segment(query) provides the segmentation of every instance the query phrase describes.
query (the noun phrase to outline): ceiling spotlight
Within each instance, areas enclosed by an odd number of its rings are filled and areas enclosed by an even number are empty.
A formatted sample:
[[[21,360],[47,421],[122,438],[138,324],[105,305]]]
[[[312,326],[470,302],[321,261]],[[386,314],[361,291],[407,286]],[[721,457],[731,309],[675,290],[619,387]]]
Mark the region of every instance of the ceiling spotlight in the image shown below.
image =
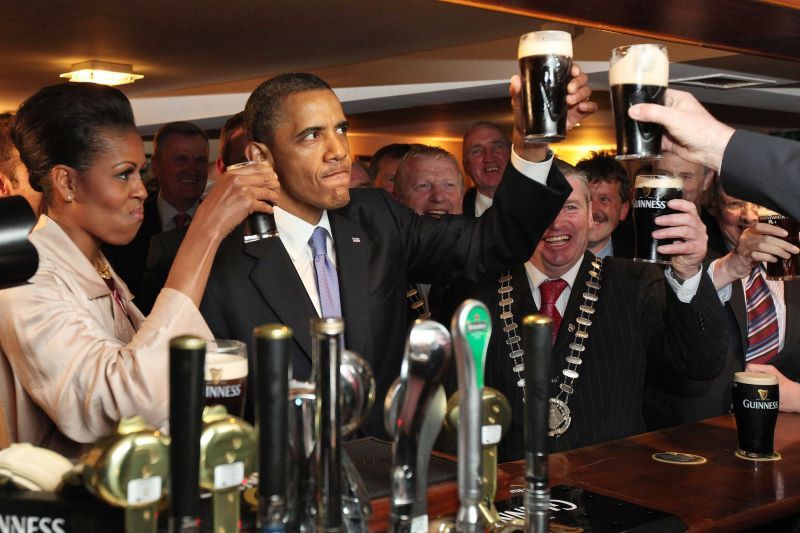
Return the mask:
[[[133,65],[91,60],[79,63],[73,64],[70,72],[60,74],[60,78],[67,78],[72,82],[90,82],[107,85],[118,85],[131,83],[144,77],[138,74],[133,73]]]

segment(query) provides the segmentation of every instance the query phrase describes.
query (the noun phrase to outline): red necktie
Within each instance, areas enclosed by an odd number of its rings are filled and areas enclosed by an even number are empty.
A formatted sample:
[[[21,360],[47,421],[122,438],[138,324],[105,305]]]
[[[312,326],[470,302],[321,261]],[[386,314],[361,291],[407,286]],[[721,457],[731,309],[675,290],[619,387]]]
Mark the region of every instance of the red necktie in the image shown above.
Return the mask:
[[[553,319],[552,342],[555,343],[562,319],[561,315],[556,307],[556,302],[563,291],[568,286],[567,282],[559,278],[560,279],[547,280],[540,285],[539,288],[541,295],[541,303],[539,313]]]
[[[185,226],[190,222],[191,216],[186,213],[179,213],[174,216],[176,228],[181,228]]]
[[[779,345],[779,329],[775,305],[771,294],[763,276],[763,268],[760,263],[752,271],[745,286],[748,332],[748,345],[745,358],[747,362],[766,364],[778,353]]]

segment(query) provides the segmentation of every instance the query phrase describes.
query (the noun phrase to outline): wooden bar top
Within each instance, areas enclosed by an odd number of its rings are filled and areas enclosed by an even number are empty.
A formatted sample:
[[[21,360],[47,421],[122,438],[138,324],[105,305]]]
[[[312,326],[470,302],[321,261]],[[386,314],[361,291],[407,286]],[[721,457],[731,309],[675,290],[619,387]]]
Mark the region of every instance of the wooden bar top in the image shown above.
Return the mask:
[[[775,449],[783,456],[782,460],[770,462],[753,462],[737,458],[734,454],[737,440],[734,417],[729,415],[557,454],[550,455],[550,477],[552,485],[564,484],[582,488],[676,515],[686,523],[690,531],[739,530],[770,522],[800,512],[800,415],[781,413],[778,419],[775,436]],[[458,507],[457,487],[454,482],[432,487],[429,492],[429,514],[430,518],[455,513]],[[507,497],[509,484],[524,484],[524,461],[499,465],[497,500]],[[707,462],[700,465],[665,464],[651,459],[654,453],[670,451],[695,454],[706,458]],[[389,507],[388,498],[373,501],[373,518],[370,524],[370,531],[381,531],[386,529]]]

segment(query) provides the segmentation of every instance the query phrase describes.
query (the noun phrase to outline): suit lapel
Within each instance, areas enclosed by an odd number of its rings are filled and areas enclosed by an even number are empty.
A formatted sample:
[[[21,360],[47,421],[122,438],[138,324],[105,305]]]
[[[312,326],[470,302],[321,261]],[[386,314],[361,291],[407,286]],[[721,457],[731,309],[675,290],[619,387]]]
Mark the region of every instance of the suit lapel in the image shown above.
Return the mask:
[[[571,290],[569,299],[562,319],[561,326],[558,333],[554,347],[554,351],[561,353],[562,351],[567,349],[567,345],[572,341],[573,332],[569,332],[569,325],[573,323],[577,316],[578,307],[582,301],[582,295],[585,291],[585,285],[591,265],[594,255],[586,252]]]
[[[250,278],[264,299],[267,306],[269,306],[282,324],[291,327],[294,332],[294,339],[309,359],[311,358],[311,340],[308,333],[310,317],[316,317],[317,313],[291,259],[279,238],[270,238],[244,245],[244,253],[259,260],[250,274]]]
[[[747,312],[743,280],[737,280],[732,283],[732,291],[729,303],[731,309],[738,326],[742,349],[742,353],[743,361],[748,347],[748,335]]]
[[[361,354],[366,353],[366,342],[369,325],[369,242],[365,233],[356,225],[342,215],[328,211],[333,234],[342,309],[345,321],[345,344],[347,348]]]

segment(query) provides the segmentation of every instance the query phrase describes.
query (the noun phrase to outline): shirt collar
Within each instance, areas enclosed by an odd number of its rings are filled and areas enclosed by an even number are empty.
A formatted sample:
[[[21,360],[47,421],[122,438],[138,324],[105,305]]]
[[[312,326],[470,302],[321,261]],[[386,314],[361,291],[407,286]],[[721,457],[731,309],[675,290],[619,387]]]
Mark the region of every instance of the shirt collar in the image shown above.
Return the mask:
[[[525,263],[525,267],[531,282],[531,286],[538,288],[544,281],[557,278],[551,278],[542,272],[529,261]],[[566,281],[571,291],[581,267],[584,258],[583,254],[580,259],[566,272],[559,278]]]
[[[613,256],[613,239],[609,238],[605,246],[599,251],[595,255],[600,258],[604,258],[606,257]]]
[[[476,215],[479,216],[484,212],[490,207],[491,207],[494,199],[482,194],[476,190],[475,207]]]
[[[281,240],[291,259],[294,261],[303,253],[311,253],[308,243],[316,227],[321,227],[325,229],[328,235],[327,246],[329,254],[332,252],[332,231],[327,211],[323,212],[317,224],[313,225],[278,207],[274,208],[275,221]]]
[[[160,191],[156,199],[156,204],[158,211],[162,228],[168,223],[173,220],[177,214],[181,213],[165,199],[164,199],[162,195]],[[198,206],[198,202],[195,202],[193,206],[185,212],[193,218],[196,210]]]

